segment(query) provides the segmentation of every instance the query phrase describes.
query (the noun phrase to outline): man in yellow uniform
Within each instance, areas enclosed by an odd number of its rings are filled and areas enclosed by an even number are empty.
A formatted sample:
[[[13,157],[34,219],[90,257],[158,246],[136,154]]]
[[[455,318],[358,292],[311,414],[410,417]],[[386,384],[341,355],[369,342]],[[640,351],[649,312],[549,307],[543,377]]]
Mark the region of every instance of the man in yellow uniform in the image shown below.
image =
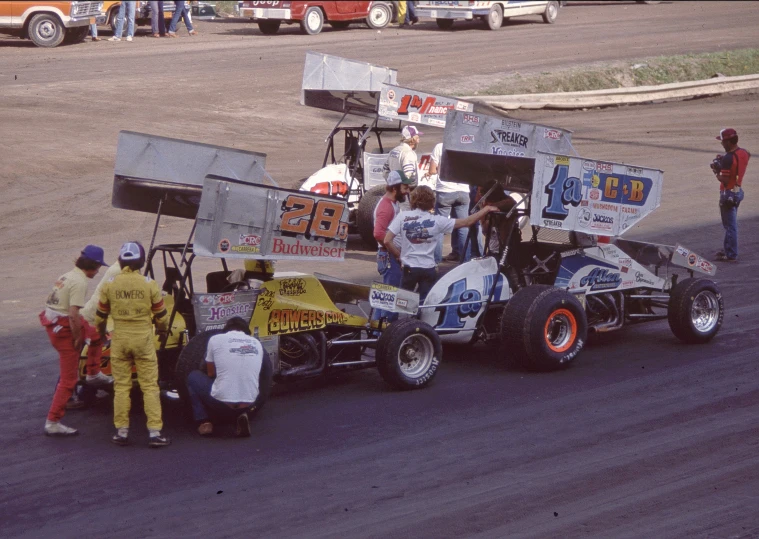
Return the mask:
[[[161,434],[162,416],[158,383],[158,366],[154,343],[153,316],[159,333],[167,331],[169,318],[160,289],[156,282],[139,273],[145,262],[145,249],[137,242],[127,242],[121,248],[119,258],[122,271],[104,284],[100,293],[96,321],[103,334],[108,315],[112,316],[114,323],[111,344],[111,367],[114,380],[114,424],[117,430],[111,441],[118,445],[128,445],[130,398],[130,391],[132,387],[132,365],[136,368],[139,385],[142,392],[149,433],[149,447],[162,447],[170,444],[170,440]]]

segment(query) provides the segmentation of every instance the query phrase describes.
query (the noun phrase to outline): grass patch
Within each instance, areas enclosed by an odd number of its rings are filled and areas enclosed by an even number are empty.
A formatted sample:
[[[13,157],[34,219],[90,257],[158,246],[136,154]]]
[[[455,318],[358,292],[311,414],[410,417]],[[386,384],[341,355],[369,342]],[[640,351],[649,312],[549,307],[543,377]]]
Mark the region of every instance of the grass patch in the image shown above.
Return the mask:
[[[743,49],[716,53],[710,53],[655,57],[625,65],[591,68],[580,68],[536,75],[522,75],[518,73],[506,77],[497,83],[477,92],[478,95],[496,95],[584,91],[628,87],[645,86],[707,79],[719,74],[726,76],[739,76],[759,73],[759,49]]]
[[[217,1],[215,2],[209,2],[214,4],[216,13],[228,16],[233,16],[238,15],[235,8],[238,1]]]

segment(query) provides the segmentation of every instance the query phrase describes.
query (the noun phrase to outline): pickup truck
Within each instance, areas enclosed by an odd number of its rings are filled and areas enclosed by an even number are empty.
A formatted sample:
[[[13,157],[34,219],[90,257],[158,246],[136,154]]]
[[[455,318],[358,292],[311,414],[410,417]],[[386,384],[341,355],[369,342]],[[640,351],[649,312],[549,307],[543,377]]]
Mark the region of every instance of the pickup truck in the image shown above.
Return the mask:
[[[393,3],[389,1],[324,1],[318,0],[304,1],[292,0],[278,1],[243,1],[240,10],[241,17],[250,17],[257,22],[259,29],[263,34],[272,35],[277,33],[282,23],[289,24],[298,23],[305,34],[312,35],[320,33],[326,21],[335,29],[343,29],[356,22],[363,22],[373,29],[385,28],[392,21],[394,13]]]
[[[0,33],[15,35],[25,39],[30,39],[37,47],[55,47],[64,42],[69,43],[78,43],[84,41],[89,32],[89,27],[101,13],[103,1],[14,1],[12,2],[0,2]]]

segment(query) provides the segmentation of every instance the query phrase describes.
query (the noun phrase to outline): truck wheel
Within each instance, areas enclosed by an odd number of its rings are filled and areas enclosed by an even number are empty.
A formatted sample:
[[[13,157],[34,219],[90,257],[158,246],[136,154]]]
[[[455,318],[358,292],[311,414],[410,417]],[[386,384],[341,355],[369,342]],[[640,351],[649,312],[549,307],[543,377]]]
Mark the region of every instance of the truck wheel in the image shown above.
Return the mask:
[[[29,38],[37,47],[55,47],[61,44],[65,36],[66,29],[56,15],[47,13],[41,13],[33,16],[29,24],[28,29]]]
[[[587,336],[587,321],[584,309],[576,297],[564,290],[546,285],[531,285],[518,290],[506,305],[501,322],[502,353],[515,359],[517,363],[528,370],[541,371],[549,371],[568,367],[584,346]]]
[[[258,27],[262,34],[267,35],[273,35],[277,33],[279,29],[281,24],[281,20],[262,20],[257,22]]]
[[[415,318],[405,318],[390,324],[382,333],[377,344],[376,359],[378,369],[381,376],[388,384],[397,389],[404,390],[420,388],[429,384],[436,374],[442,357],[442,345],[439,337],[431,326]]]
[[[485,19],[485,22],[489,30],[496,30],[500,29],[503,23],[503,9],[501,5],[496,4],[491,7],[490,11]]]
[[[209,339],[214,335],[221,333],[221,330],[211,330],[199,334],[190,340],[183,349],[178,358],[175,373],[175,382],[177,390],[183,403],[188,411],[190,411],[189,397],[186,384],[187,378],[192,371],[201,369],[203,365]]]
[[[320,8],[311,6],[305,11],[304,19],[299,23],[303,32],[309,35],[315,35],[320,33],[324,24],[324,16]]]
[[[716,335],[722,324],[724,316],[724,303],[722,295],[715,283],[708,279],[698,278],[689,278],[677,283],[670,293],[668,316],[669,325],[674,335],[683,342],[697,344],[708,342]]]
[[[357,226],[359,234],[366,247],[376,250],[377,246],[377,242],[373,235],[374,225],[374,211],[382,196],[384,196],[385,190],[384,186],[377,186],[364,193],[359,202],[356,219]]]
[[[455,20],[451,19],[437,18],[436,21],[438,28],[442,30],[450,30],[453,26]]]
[[[391,7],[385,3],[375,3],[372,4],[366,20],[367,25],[372,29],[381,29],[387,27],[390,23],[393,16]]]
[[[64,43],[69,44],[75,44],[83,42],[86,38],[89,33],[89,26],[85,26],[83,27],[79,27],[67,30],[64,39]]]
[[[544,22],[548,24],[554,24],[558,16],[559,8],[559,3],[555,1],[550,1],[547,5],[545,11],[542,16]]]

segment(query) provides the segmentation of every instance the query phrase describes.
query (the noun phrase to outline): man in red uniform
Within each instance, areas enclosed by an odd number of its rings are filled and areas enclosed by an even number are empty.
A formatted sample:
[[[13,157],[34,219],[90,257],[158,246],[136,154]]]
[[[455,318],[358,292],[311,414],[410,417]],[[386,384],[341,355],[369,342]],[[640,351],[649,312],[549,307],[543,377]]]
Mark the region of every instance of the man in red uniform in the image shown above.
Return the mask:
[[[744,149],[738,147],[738,135],[735,129],[729,128],[722,130],[717,138],[721,142],[726,153],[716,157],[712,163],[711,167],[720,183],[720,197],[719,201],[720,213],[725,234],[723,249],[716,254],[717,260],[729,262],[737,261],[738,255],[738,233],[737,210],[744,197],[742,182],[750,157],[750,153]]]
[[[60,376],[44,428],[45,434],[51,436],[67,436],[79,434],[77,430],[59,423],[65,413],[67,401],[71,398],[78,379],[78,369],[79,359],[85,337],[88,331],[88,323],[81,317],[80,310],[84,306],[88,283],[98,272],[101,266],[107,265],[103,260],[104,249],[94,245],[87,245],[81,252],[75,263],[75,268],[59,277],[46,301],[45,310],[39,314],[41,323],[46,330],[51,343],[59,354]]]

